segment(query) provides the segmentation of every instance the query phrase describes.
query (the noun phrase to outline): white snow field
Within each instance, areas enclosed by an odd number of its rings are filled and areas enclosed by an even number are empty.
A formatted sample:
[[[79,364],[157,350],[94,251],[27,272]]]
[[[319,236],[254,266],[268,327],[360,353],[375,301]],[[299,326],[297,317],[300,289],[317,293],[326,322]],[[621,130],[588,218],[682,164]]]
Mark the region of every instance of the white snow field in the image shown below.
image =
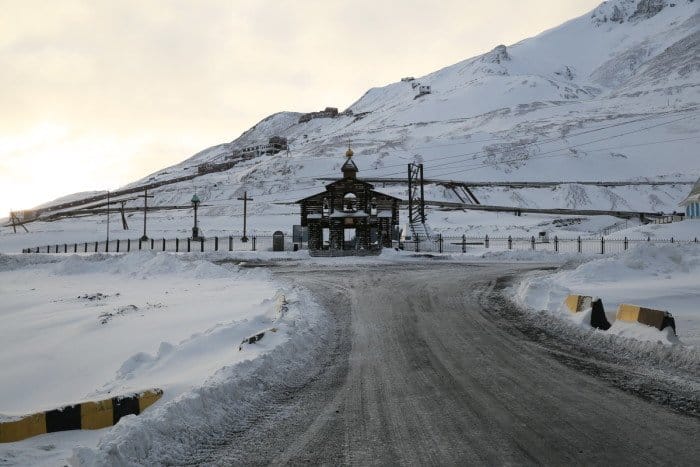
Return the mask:
[[[176,419],[193,427],[206,422],[226,399],[216,395],[251,371],[252,362],[282,346],[285,352],[296,350],[301,361],[307,334],[319,318],[314,305],[296,291],[274,283],[263,269],[241,269],[229,263],[220,266],[192,255],[143,252],[122,255],[20,256],[0,255],[0,322],[0,341],[4,346],[0,358],[0,421],[87,400],[98,400],[151,388],[163,388],[164,397],[140,416],[128,416],[115,428],[47,434],[19,442],[0,444],[0,465],[63,465],[77,446],[93,448],[128,434],[139,439],[148,435],[146,427],[164,429]],[[262,341],[238,348],[243,339],[267,330]],[[280,293],[285,293],[289,304],[282,311],[276,304]],[[274,357],[267,357],[266,362],[272,372]],[[202,400],[209,398],[209,406],[202,408]],[[132,439],[129,445],[136,450],[138,444]]]
[[[695,245],[675,245],[667,244],[634,246],[627,252],[603,258],[589,260],[575,267],[548,274],[533,274],[523,279],[516,288],[514,295],[518,303],[529,309],[537,311],[544,310],[570,322],[579,324],[582,328],[590,328],[590,313],[571,314],[563,304],[565,297],[570,294],[588,295],[601,298],[612,327],[606,331],[596,331],[603,334],[610,334],[669,345],[687,345],[700,350],[700,249]],[[616,308],[622,303],[632,304],[671,312],[675,319],[677,338],[670,327],[660,331],[652,327],[641,324],[615,321]]]

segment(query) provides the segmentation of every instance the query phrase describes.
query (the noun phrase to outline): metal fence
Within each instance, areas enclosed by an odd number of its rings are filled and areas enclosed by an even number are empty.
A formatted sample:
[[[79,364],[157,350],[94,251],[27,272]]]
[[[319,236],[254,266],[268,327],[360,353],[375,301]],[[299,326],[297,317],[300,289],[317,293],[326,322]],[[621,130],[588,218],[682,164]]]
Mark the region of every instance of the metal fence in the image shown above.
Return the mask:
[[[23,249],[22,253],[114,253],[149,250],[171,252],[202,252],[225,251],[273,251],[273,235],[257,235],[249,237],[245,243],[240,237],[212,237],[195,240],[188,238],[139,240],[141,239],[122,239],[106,241],[55,244]],[[283,236],[284,251],[294,251],[307,248],[307,243],[294,243],[291,236]]]
[[[690,240],[679,240],[672,237],[667,239],[637,239],[623,238],[607,239],[603,237],[595,238],[562,238],[542,239],[535,237],[491,237],[487,235],[483,237],[453,236],[443,236],[439,234],[430,239],[400,242],[399,247],[407,251],[444,253],[465,253],[475,247],[497,251],[513,250],[546,251],[566,253],[598,254],[617,253],[628,250],[634,245],[645,244],[693,244],[700,245],[697,238]]]
[[[542,239],[535,237],[505,237],[443,236],[439,234],[430,239],[398,242],[398,248],[408,251],[443,253],[464,253],[476,247],[496,251],[514,250],[519,251],[546,251],[566,253],[599,254],[618,253],[640,244],[691,244],[700,245],[697,237],[691,240],[665,239],[637,239],[623,238],[607,239],[603,237],[595,238],[562,238]],[[55,244],[23,249],[22,253],[115,253],[145,250],[172,252],[256,251],[273,251],[274,235],[256,235],[250,237],[247,242],[243,242],[240,237],[213,237],[194,240],[190,238],[136,240],[132,239],[122,239],[106,241]],[[293,242],[292,237],[284,235],[284,251],[294,251],[307,248],[309,244]]]

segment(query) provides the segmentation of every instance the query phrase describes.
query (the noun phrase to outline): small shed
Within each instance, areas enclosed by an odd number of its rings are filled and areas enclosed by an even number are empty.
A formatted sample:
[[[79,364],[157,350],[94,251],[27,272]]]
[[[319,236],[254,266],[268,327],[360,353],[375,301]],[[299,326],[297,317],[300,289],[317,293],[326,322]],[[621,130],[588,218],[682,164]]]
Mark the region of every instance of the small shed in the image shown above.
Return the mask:
[[[352,158],[354,152],[349,148],[346,153],[346,160],[342,167],[343,178],[326,185],[325,191],[297,201],[301,206],[301,227],[308,227],[308,243],[309,251],[312,256],[378,255],[383,247],[392,247],[392,234],[399,221],[399,206],[401,199],[376,191],[372,184],[356,179],[358,169]]]
[[[429,85],[419,85],[418,88],[418,96],[426,95],[431,93],[431,86]]]
[[[680,204],[680,205],[685,207],[686,219],[700,219],[700,177],[694,185],[689,194]]]

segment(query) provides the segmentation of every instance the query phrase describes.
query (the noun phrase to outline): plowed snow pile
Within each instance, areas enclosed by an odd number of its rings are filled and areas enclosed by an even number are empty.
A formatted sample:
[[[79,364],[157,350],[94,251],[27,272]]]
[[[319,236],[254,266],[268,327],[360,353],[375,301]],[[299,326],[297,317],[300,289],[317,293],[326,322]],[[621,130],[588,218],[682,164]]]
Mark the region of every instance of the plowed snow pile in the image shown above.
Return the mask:
[[[104,255],[53,257],[0,255],[0,340],[4,348],[0,356],[0,421],[87,400],[99,400],[152,388],[164,389],[164,397],[140,416],[124,418],[116,427],[95,431],[75,431],[49,434],[14,443],[0,444],[0,464],[64,465],[77,445],[93,450],[101,440],[130,438],[129,444],[143,450],[152,450],[142,426],[162,427],[166,419],[176,418],[186,424],[186,414],[201,418],[201,399],[206,398],[212,408],[216,407],[216,391],[231,385],[240,371],[250,372],[251,363],[296,339],[310,340],[303,334],[313,327],[317,315],[296,290],[281,290],[263,269],[241,269],[230,264],[220,266],[197,257],[162,253],[141,252],[118,256]],[[266,330],[263,340],[239,349],[242,339]],[[275,297],[284,292],[290,303],[281,314]],[[303,317],[300,312],[301,302],[305,308]]]
[[[574,316],[563,307],[564,298],[570,294],[588,295],[601,297],[612,328],[605,332],[641,340],[659,342],[669,345],[683,344],[700,348],[700,247],[693,244],[685,245],[667,244],[663,245],[643,245],[633,248],[626,253],[589,261],[574,268],[546,275],[532,275],[524,279],[516,289],[516,298],[519,303],[530,309],[545,310],[574,322],[581,322],[580,317]],[[678,337],[674,336],[669,328],[659,331],[651,327],[635,323],[614,322],[615,311],[620,303],[627,303],[671,312],[675,319]]]

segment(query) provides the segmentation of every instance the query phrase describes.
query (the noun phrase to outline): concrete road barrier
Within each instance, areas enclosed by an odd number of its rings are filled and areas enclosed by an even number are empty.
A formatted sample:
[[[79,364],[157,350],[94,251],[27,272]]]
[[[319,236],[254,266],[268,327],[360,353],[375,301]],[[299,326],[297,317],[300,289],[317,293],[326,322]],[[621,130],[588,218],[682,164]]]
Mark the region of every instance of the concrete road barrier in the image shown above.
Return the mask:
[[[565,304],[572,313],[578,313],[590,308],[591,310],[591,314],[590,325],[595,328],[603,330],[607,330],[612,326],[607,319],[602,302],[601,298],[594,298],[590,296],[576,295],[569,295],[565,300]]]
[[[243,350],[243,345],[248,344],[253,344],[261,340],[265,336],[266,332],[277,332],[277,328],[274,327],[256,334],[242,340],[238,350],[241,351]]]
[[[674,334],[676,333],[675,321],[673,317],[669,312],[660,310],[653,309],[627,304],[620,304],[615,319],[628,322],[638,322],[662,330],[669,326],[673,328]]]
[[[585,309],[590,308],[592,303],[593,297],[589,296],[577,295],[568,295],[565,300],[565,304],[569,310],[573,313],[581,312]]]
[[[162,397],[163,391],[159,389],[152,389],[140,393],[126,396],[119,396],[109,399],[79,403],[40,413],[29,415],[17,420],[6,422],[0,422],[0,443],[19,441],[24,439],[42,434],[68,430],[85,429],[99,429],[114,425],[124,416],[133,414],[137,415]]]

